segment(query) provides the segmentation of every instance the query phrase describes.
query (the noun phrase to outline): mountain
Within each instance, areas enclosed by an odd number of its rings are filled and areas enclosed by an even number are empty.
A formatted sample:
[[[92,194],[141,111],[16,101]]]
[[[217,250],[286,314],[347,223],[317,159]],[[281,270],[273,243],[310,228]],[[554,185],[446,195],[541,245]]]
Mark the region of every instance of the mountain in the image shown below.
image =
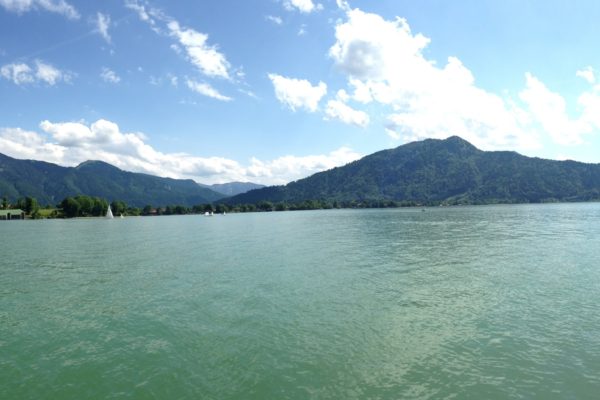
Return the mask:
[[[165,178],[139,173],[128,172],[101,161],[87,161],[75,167],[64,167],[42,161],[26,160],[19,160],[0,154],[0,196],[7,196],[10,201],[27,196],[35,197],[41,204],[56,204],[66,197],[82,194],[104,198],[110,201],[121,200],[132,206],[142,207],[148,204],[156,206],[173,205],[181,205],[190,206],[203,203],[210,203],[226,196],[199,185],[192,180],[184,180]]]
[[[463,139],[455,136],[444,140],[429,139],[378,152],[341,167],[319,173],[283,186],[266,187],[226,199],[227,204],[242,204],[257,203],[261,201],[299,203],[308,200],[340,201],[345,202],[390,200],[434,204],[448,203],[453,204],[516,203],[559,201],[583,201],[600,199],[600,164],[588,164],[571,161],[554,161],[527,157],[514,152],[503,151],[489,152],[481,151]]]
[[[201,185],[210,189],[225,196],[233,196],[244,193],[248,192],[248,191],[265,187],[266,186],[250,182],[231,182],[227,183],[221,184]]]

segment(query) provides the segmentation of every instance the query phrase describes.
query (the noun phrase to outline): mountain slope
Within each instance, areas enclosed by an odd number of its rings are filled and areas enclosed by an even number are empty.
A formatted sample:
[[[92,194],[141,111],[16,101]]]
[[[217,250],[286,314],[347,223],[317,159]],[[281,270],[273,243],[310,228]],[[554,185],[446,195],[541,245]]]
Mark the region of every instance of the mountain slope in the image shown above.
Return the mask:
[[[141,207],[147,204],[158,206],[173,204],[188,206],[215,201],[225,196],[201,186],[192,180],[179,180],[123,171],[109,164],[99,161],[87,161],[76,167],[62,167],[54,164],[38,161],[16,159],[0,154],[0,196],[6,196],[12,201],[25,196],[35,197],[41,204],[55,204],[66,197],[81,194],[105,198],[110,201],[121,200],[130,205]]]
[[[514,152],[483,152],[459,137],[451,137],[444,140],[431,139],[411,143],[389,150],[380,151],[344,166],[332,169],[286,185],[255,190],[227,199],[228,204],[256,203],[262,201],[298,203],[307,200],[348,201],[379,200],[411,201],[429,204],[444,203],[460,204],[514,202],[570,201],[600,199],[600,165],[579,163],[571,161],[554,161],[526,157]]]

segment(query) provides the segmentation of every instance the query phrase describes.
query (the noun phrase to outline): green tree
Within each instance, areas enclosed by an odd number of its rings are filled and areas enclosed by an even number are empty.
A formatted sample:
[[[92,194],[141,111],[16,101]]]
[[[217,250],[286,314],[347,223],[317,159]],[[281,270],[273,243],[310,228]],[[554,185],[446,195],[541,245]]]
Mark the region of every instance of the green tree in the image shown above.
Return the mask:
[[[142,210],[140,208],[136,207],[128,207],[127,211],[127,215],[133,216],[137,216],[141,215]]]
[[[152,206],[151,205],[147,205],[143,207],[141,214],[146,216],[151,214],[152,210]]]
[[[7,209],[8,207],[8,200],[6,196],[3,196],[2,199],[2,207],[3,209]]]
[[[111,203],[111,208],[114,215],[117,216],[123,214],[125,214],[127,210],[127,205],[124,201],[116,200]]]
[[[102,216],[106,215],[108,207],[108,203],[107,200],[96,197],[92,198],[93,203],[92,210],[92,215],[95,216]]]
[[[38,212],[39,208],[40,208],[38,203],[36,199],[32,197],[26,197],[25,199],[24,206],[23,210],[24,210],[26,214],[31,215]]]
[[[79,216],[80,211],[81,207],[79,203],[75,198],[71,197],[67,197],[61,202],[60,206],[62,209],[65,217],[69,218],[73,218]]]
[[[219,214],[222,214],[228,211],[228,207],[224,204],[221,203],[216,205],[215,212]]]
[[[93,215],[93,210],[94,202],[92,198],[88,196],[84,195],[80,195],[75,197],[80,206],[79,214],[82,216],[89,216]]]
[[[272,202],[268,201],[260,201],[257,206],[260,211],[272,211],[274,207]]]

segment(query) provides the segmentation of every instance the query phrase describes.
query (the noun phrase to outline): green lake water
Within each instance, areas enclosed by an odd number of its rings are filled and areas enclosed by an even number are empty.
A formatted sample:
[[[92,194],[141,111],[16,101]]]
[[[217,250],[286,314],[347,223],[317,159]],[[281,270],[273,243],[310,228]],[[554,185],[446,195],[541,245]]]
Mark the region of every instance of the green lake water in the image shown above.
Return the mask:
[[[210,217],[190,216],[0,222],[2,256],[0,260],[0,399],[156,398],[161,399],[502,399],[507,398],[574,399],[597,398],[600,392],[600,204],[563,204],[378,210],[340,210],[242,214]]]

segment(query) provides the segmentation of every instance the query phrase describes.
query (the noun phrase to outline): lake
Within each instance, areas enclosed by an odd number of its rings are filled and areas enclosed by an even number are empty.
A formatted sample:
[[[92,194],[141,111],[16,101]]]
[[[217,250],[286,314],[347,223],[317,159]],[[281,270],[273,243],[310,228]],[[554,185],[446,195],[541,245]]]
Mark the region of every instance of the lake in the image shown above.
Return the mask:
[[[581,204],[519,205],[414,209],[340,210],[237,214],[210,217],[188,216],[0,222],[3,255],[0,261],[0,399],[158,398],[163,399],[371,399],[596,398],[600,389],[600,203]]]

